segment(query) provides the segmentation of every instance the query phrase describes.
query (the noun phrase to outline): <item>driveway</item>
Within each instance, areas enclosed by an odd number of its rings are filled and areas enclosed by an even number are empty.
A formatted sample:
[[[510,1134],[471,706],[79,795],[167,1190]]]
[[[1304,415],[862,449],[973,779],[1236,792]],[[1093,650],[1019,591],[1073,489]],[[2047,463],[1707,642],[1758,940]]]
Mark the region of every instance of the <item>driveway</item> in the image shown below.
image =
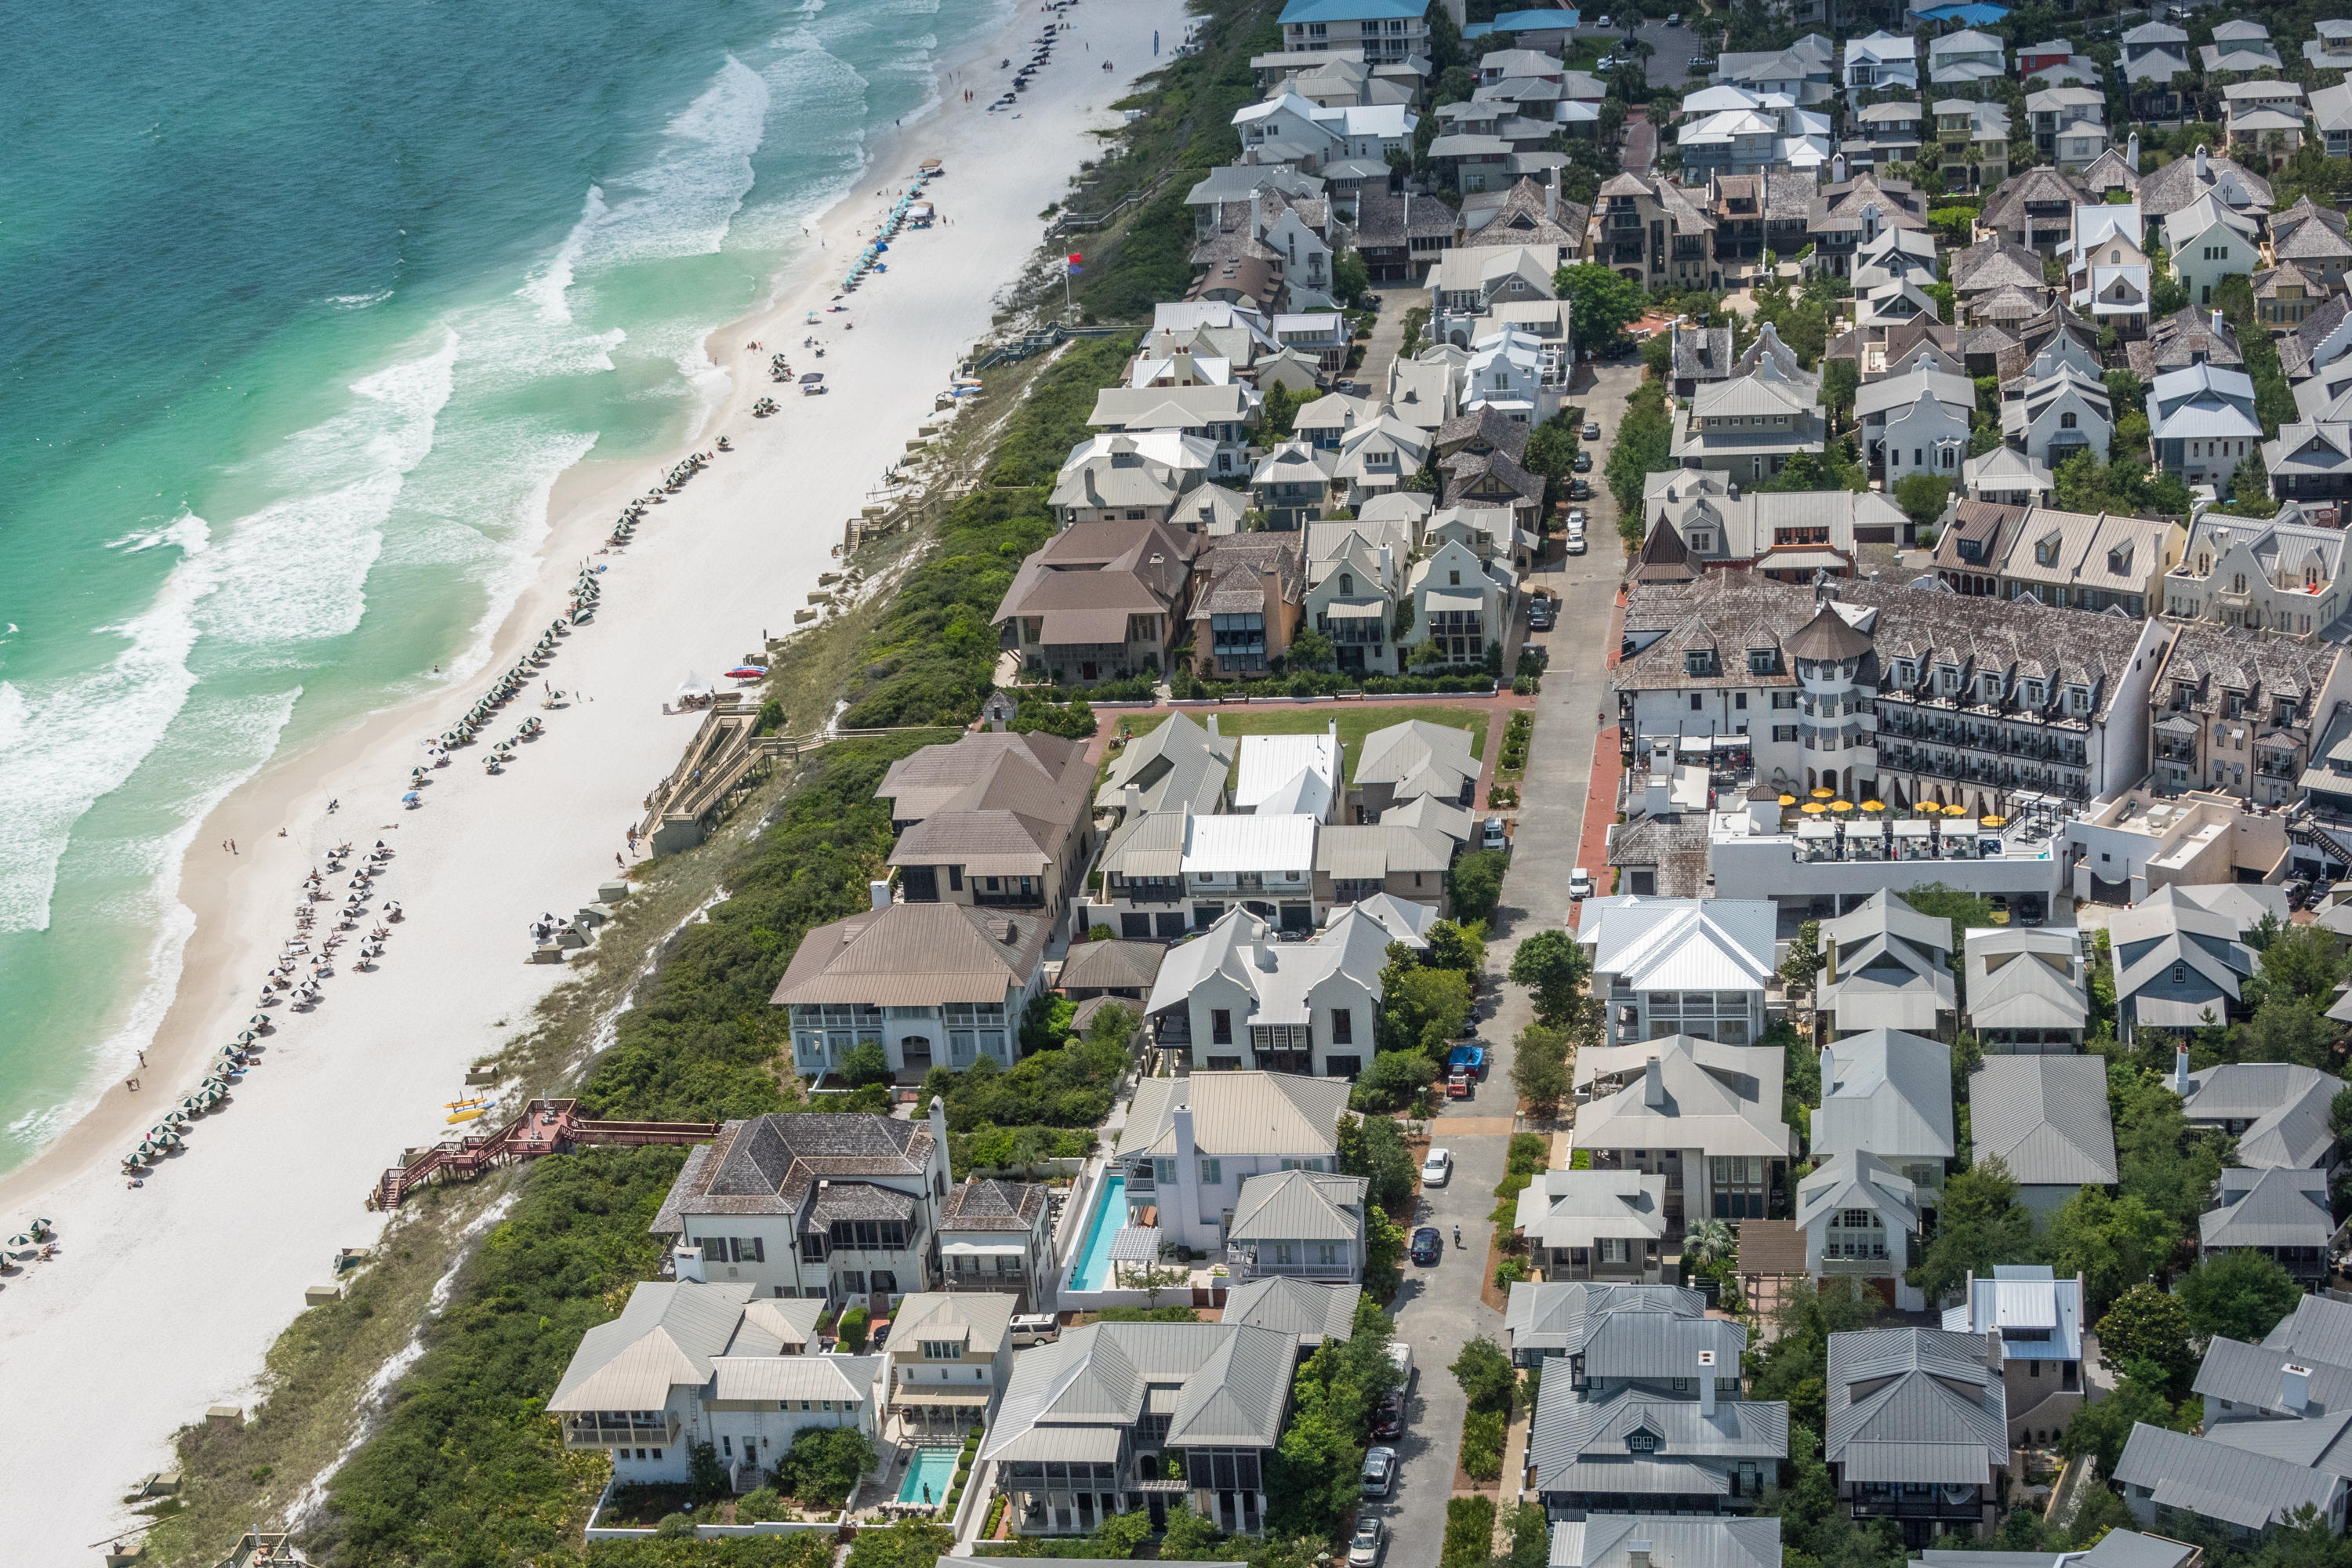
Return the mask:
[[[1488,948],[1488,984],[1480,1003],[1479,1036],[1492,1058],[1488,1077],[1470,1100],[1444,1101],[1432,1130],[1432,1143],[1453,1150],[1455,1172],[1447,1186],[1423,1192],[1413,1225],[1437,1225],[1449,1245],[1437,1268],[1406,1267],[1406,1279],[1393,1309],[1399,1340],[1412,1346],[1418,1380],[1408,1407],[1402,1480],[1384,1510],[1395,1536],[1386,1561],[1423,1568],[1438,1561],[1457,1461],[1465,1400],[1447,1367],[1465,1340],[1479,1332],[1501,1341],[1501,1316],[1480,1299],[1496,1187],[1504,1175],[1515,1097],[1509,1085],[1510,1041],[1532,1016],[1525,992],[1502,979],[1524,934],[1564,922],[1566,889],[1582,822],[1585,790],[1597,726],[1591,715],[1609,709],[1606,640],[1622,563],[1612,502],[1596,496],[1589,554],[1546,563],[1530,581],[1562,598],[1562,616],[1555,630],[1529,636],[1551,649],[1552,668],[1543,679],[1513,857]],[[1641,370],[1611,365],[1580,398],[1588,416],[1601,421],[1604,436],[1591,446],[1598,473]],[[1500,1501],[1507,1510],[1517,1489],[1507,1476]],[[1451,1245],[1457,1224],[1465,1245]]]
[[[1687,69],[1689,61],[1704,53],[1699,38],[1687,24],[1701,14],[1696,2],[1685,15],[1685,26],[1668,27],[1663,20],[1642,21],[1633,35],[1650,45],[1654,52],[1646,58],[1646,80],[1652,88],[1669,87],[1681,89],[1688,83]],[[1605,29],[1587,24],[1576,29],[1576,37],[1601,38],[1614,45],[1628,36],[1622,25]],[[1597,7],[1587,6],[1585,11],[1596,20],[1602,14]]]

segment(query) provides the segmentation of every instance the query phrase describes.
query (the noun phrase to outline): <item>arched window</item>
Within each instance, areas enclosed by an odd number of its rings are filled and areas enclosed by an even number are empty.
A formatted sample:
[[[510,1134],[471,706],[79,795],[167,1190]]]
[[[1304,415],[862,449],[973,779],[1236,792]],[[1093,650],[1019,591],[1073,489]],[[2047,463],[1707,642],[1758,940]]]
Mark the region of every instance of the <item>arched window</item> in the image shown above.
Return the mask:
[[[1352,574],[1344,573],[1340,574],[1339,584],[1339,593],[1344,595],[1352,595],[1355,592]]]

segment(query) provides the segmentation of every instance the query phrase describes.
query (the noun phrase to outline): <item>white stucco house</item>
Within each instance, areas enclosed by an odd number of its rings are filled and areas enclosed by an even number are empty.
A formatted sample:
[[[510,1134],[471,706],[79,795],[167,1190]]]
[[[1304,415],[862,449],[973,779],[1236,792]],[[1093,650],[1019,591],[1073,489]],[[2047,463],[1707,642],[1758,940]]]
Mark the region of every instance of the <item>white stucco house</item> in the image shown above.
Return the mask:
[[[1242,910],[1230,910],[1201,936],[1171,951],[1161,966],[1145,1013],[1160,1025],[1158,1037],[1163,1047],[1189,1040],[1195,1068],[1247,1068],[1319,1077],[1353,1078],[1372,1056],[1374,1022],[1381,994],[1380,980],[1390,933],[1374,920],[1350,907],[1307,942],[1278,942],[1265,921]]]
[[[1147,1078],[1139,1081],[1116,1153],[1129,1208],[1156,1207],[1161,1241],[1222,1257],[1246,1183],[1253,1177],[1295,1170],[1337,1173],[1337,1128],[1349,1092],[1344,1080],[1247,1070],[1200,1071],[1176,1079]]]

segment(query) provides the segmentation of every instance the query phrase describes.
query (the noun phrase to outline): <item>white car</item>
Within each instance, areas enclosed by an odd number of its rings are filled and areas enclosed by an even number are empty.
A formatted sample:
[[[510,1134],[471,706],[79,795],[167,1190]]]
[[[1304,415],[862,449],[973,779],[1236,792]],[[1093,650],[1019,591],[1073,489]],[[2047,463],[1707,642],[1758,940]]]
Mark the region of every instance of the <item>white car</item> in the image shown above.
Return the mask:
[[[1392,1489],[1398,1471],[1398,1455],[1393,1447],[1375,1447],[1368,1450],[1361,1470],[1361,1495],[1386,1497]]]
[[[1581,531],[1571,533],[1566,537],[1565,552],[1570,555],[1580,555],[1587,552],[1588,547],[1585,536]]]
[[[1453,1161],[1450,1150],[1441,1147],[1432,1147],[1426,1156],[1420,1173],[1423,1186],[1443,1186],[1449,1182]]]
[[[1571,506],[1566,514],[1568,526],[1572,531],[1580,531],[1589,522],[1589,514],[1583,507]]]
[[[1612,26],[1612,21],[1610,16],[1604,15],[1599,17],[1596,26],[1599,29],[1609,29]]]
[[[1361,1515],[1348,1549],[1347,1561],[1349,1568],[1373,1568],[1380,1557],[1386,1540],[1386,1532],[1382,1521],[1373,1514]],[[1369,1462],[1365,1484],[1370,1485]]]

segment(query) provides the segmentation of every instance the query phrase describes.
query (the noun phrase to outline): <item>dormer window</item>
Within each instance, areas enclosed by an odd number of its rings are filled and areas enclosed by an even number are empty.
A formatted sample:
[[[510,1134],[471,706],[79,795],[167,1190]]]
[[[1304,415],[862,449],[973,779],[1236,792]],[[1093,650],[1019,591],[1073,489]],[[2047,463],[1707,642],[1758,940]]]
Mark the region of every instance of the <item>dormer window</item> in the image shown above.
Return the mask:
[[[1960,691],[1960,675],[1956,667],[1945,666],[1939,671],[1939,684],[1942,693],[1948,696],[1955,696]]]
[[[2133,552],[2129,544],[2112,549],[2108,554],[2107,564],[2110,574],[2118,576],[2127,574],[2130,569]]]
[[[2045,566],[2053,564],[2057,557],[2060,542],[2058,536],[2053,535],[2037,542],[2035,548],[2035,560],[2037,564]],[[2065,417],[2071,420],[2071,415]]]
[[[2296,715],[2297,702],[2291,697],[2280,697],[2275,700],[2273,723],[2284,726],[2293,723]]]
[[[1998,702],[2000,699],[2002,683],[1998,674],[1987,674],[1981,678],[1980,689],[1983,700],[1987,702]]]
[[[1716,672],[1716,655],[1712,648],[1691,648],[1685,650],[1685,674],[1693,676],[1710,676]]]
[[[1917,678],[1916,663],[1906,658],[1895,663],[1895,683],[1902,688],[1908,689],[1916,686]]]
[[[2028,709],[2039,710],[2043,704],[2043,689],[2041,681],[2028,680],[2023,685],[2023,703]]]
[[[2191,706],[2194,697],[2194,687],[2192,683],[2185,681],[2176,682],[2172,707],[2177,710]]]
[[[1653,1454],[1659,1450],[1660,1438],[1657,1433],[1645,1429],[1638,1429],[1629,1435],[1627,1441],[1629,1452],[1640,1454]]]

